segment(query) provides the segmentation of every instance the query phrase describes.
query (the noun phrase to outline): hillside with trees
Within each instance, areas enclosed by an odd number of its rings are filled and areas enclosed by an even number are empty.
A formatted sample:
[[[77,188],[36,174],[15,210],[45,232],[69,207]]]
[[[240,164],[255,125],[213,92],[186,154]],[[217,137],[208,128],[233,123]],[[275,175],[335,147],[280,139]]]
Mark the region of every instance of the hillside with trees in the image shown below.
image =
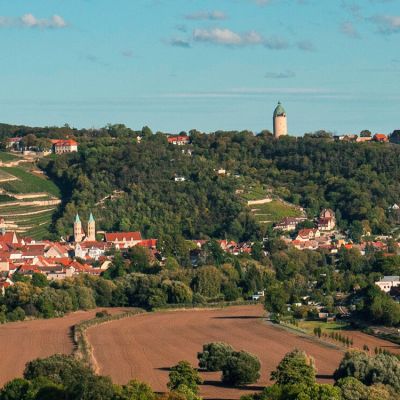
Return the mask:
[[[140,132],[117,134],[110,129],[95,137],[84,135],[80,137],[80,152],[75,155],[67,155],[48,162],[43,160],[41,165],[66,193],[65,205],[54,227],[57,233],[63,235],[71,231],[71,220],[78,210],[84,215],[91,209],[99,214],[101,228],[109,230],[142,230],[147,236],[197,238],[213,237],[246,240],[261,236],[265,233],[240,197],[236,195],[237,190],[254,185],[263,185],[285,200],[305,208],[310,216],[316,216],[322,208],[329,207],[335,211],[340,229],[349,229],[355,238],[364,232],[379,234],[388,233],[394,223],[388,210],[390,206],[399,201],[400,185],[398,178],[400,170],[400,147],[392,144],[334,142],[330,139],[307,136],[303,138],[288,137],[276,141],[269,133],[255,135],[250,132],[219,132],[207,134],[190,131],[191,145],[182,147],[169,144],[164,134],[144,135]],[[222,167],[227,173],[222,176],[215,172]],[[143,138],[139,144],[136,139],[140,133]],[[177,182],[176,177],[185,178]],[[117,192],[120,196],[111,196]]]

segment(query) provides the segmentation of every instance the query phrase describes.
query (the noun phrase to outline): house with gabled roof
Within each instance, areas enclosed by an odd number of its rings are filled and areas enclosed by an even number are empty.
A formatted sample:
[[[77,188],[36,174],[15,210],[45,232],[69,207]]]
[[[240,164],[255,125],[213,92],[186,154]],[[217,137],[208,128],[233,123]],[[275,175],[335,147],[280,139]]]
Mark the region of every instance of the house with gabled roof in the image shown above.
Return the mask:
[[[116,248],[121,249],[133,247],[140,243],[143,240],[140,232],[115,232],[113,233],[105,233],[105,241],[110,244],[114,245]]]

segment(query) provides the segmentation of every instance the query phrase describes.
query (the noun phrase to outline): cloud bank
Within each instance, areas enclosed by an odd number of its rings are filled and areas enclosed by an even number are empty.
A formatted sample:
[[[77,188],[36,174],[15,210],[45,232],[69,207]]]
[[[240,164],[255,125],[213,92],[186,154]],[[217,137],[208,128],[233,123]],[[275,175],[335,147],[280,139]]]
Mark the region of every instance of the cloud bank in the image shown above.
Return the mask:
[[[33,14],[28,13],[18,17],[12,17],[0,16],[0,28],[8,28],[12,27],[21,28],[29,28],[52,29],[59,29],[67,27],[67,23],[62,17],[58,15],[54,15],[49,18],[43,18],[43,19],[35,17]]]

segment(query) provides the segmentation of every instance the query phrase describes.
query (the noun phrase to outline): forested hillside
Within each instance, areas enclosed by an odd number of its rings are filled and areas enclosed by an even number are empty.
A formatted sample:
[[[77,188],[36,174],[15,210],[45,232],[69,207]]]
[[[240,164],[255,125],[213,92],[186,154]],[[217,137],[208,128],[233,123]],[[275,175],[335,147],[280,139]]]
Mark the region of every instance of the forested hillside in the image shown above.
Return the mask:
[[[195,131],[190,132],[191,142],[189,146],[175,146],[167,143],[166,134],[153,134],[147,126],[140,131],[134,131],[122,125],[111,125],[98,130],[76,130],[67,126],[60,128],[35,128],[0,125],[0,136],[4,138],[9,136],[34,134],[38,137],[74,137],[80,142],[79,154],[61,156],[54,160],[42,160],[41,165],[63,190],[64,206],[55,220],[54,233],[64,235],[71,233],[74,214],[78,211],[85,217],[91,209],[97,218],[99,227],[108,230],[141,230],[147,236],[154,236],[177,242],[181,238],[204,238],[209,237],[245,240],[263,236],[267,226],[260,225],[236,191],[260,185],[269,189],[276,195],[294,204],[305,208],[311,218],[324,207],[334,208],[340,228],[356,232],[388,233],[394,225],[387,208],[400,201],[400,146],[393,144],[334,142],[328,135],[307,135],[303,138],[286,137],[276,141],[267,131],[257,135],[250,132],[220,132],[205,134]],[[220,177],[215,171],[224,168],[228,174]],[[138,135],[142,137],[141,143],[136,142]],[[177,183],[174,178],[186,179]]]
[[[57,179],[67,195],[66,206],[55,226],[57,233],[64,234],[70,232],[72,219],[76,211],[86,216],[91,208],[98,217],[102,229],[140,229],[148,236],[197,238],[212,237],[246,240],[264,234],[243,202],[236,194],[237,189],[261,183],[286,200],[305,207],[310,216],[317,215],[321,208],[330,207],[335,210],[340,227],[379,233],[389,232],[391,223],[387,208],[400,200],[400,149],[397,145],[372,143],[346,143],[311,137],[274,139],[267,133],[255,135],[249,132],[218,132],[214,134],[203,134],[192,130],[190,147],[168,145],[165,134],[148,135],[138,144],[134,135],[114,136],[108,132],[100,137],[80,137],[80,152],[75,155],[67,155],[43,164],[49,175]],[[230,176],[218,176],[215,171],[224,167]],[[185,182],[175,182],[174,177],[185,177]],[[112,199],[101,200],[112,194]]]

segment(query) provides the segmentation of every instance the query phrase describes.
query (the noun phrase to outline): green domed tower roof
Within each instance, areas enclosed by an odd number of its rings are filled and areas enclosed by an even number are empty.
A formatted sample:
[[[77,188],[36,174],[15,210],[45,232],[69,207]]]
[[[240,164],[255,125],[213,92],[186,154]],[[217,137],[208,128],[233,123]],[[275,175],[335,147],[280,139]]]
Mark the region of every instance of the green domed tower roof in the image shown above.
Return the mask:
[[[281,103],[282,102],[278,102],[278,104],[276,108],[275,109],[274,114],[274,118],[278,116],[286,116],[286,112]]]

